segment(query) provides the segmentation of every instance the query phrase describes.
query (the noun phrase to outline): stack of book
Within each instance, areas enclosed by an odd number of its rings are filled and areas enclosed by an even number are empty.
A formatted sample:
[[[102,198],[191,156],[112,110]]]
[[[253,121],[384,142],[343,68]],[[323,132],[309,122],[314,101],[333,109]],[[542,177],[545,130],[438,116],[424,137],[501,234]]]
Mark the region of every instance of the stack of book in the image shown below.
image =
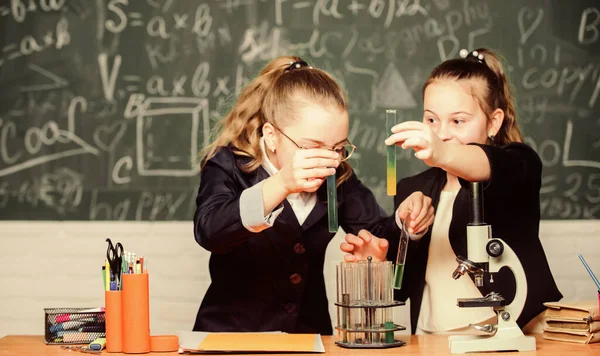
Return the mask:
[[[547,325],[544,329],[543,336],[546,339],[586,344],[600,342],[600,323],[599,300],[592,301],[552,302],[543,303],[548,307],[544,314],[544,317]]]

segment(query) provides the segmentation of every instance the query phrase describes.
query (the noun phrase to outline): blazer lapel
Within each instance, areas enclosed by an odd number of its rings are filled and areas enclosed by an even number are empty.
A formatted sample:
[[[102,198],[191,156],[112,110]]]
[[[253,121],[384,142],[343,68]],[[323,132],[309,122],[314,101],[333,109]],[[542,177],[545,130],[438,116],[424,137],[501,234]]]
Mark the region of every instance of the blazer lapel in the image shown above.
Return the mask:
[[[324,215],[328,214],[327,197],[327,190],[325,182],[316,192],[317,196],[317,201],[314,207],[307,217],[305,221],[302,225],[302,230],[306,231],[309,229],[322,219]],[[336,204],[339,209],[341,197],[340,194],[340,190],[338,188],[337,193],[337,200]]]
[[[290,230],[294,233],[298,235],[302,235],[302,229],[294,212],[292,207],[288,201],[285,198],[282,203],[283,205],[283,210],[277,219],[275,223],[279,223],[287,225]],[[293,239],[293,241],[297,241],[300,239],[298,238]]]

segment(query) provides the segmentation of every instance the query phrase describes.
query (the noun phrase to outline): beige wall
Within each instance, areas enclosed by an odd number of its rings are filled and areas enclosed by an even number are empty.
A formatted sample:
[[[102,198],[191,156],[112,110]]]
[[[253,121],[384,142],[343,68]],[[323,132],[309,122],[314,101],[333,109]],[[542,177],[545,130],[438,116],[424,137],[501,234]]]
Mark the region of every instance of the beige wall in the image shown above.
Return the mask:
[[[199,304],[210,282],[208,271],[208,253],[195,243],[191,222],[152,223],[144,222],[1,222],[0,227],[0,337],[9,334],[43,334],[43,307],[92,307],[103,305],[103,292],[101,270],[106,251],[106,236],[122,242],[126,249],[145,256],[149,262],[150,278],[151,330],[153,334],[174,333],[180,330],[191,330]],[[582,253],[600,276],[600,221],[543,221],[541,225],[542,242],[546,250],[550,265],[563,295],[569,299],[586,299],[595,298],[596,289],[577,257],[577,253]],[[335,323],[336,313],[333,303],[335,299],[335,265],[343,258],[339,248],[344,234],[338,233],[328,249],[325,270],[331,317]],[[408,306],[396,308],[396,321],[408,326]]]

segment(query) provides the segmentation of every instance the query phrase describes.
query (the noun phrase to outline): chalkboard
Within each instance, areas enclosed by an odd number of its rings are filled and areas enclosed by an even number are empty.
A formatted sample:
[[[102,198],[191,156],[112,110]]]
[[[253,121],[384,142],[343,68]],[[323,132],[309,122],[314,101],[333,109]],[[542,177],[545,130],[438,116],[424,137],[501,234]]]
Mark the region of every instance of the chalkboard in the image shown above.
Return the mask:
[[[0,220],[191,220],[199,181],[198,152],[209,141],[211,129],[233,103],[237,93],[270,59],[283,54],[298,55],[333,74],[348,91],[350,102],[350,140],[359,147],[351,162],[365,184],[374,191],[382,205],[391,212],[392,198],[385,195],[384,109],[398,109],[398,120],[422,120],[422,85],[431,69],[445,59],[456,57],[461,48],[491,47],[504,55],[518,98],[519,118],[530,145],[540,154],[544,165],[541,210],[543,219],[596,219],[600,217],[600,4],[595,0],[560,1],[556,0],[421,0],[225,0],[221,1],[145,0],[3,0],[0,9]],[[426,168],[412,153],[398,151],[398,178],[414,174]]]

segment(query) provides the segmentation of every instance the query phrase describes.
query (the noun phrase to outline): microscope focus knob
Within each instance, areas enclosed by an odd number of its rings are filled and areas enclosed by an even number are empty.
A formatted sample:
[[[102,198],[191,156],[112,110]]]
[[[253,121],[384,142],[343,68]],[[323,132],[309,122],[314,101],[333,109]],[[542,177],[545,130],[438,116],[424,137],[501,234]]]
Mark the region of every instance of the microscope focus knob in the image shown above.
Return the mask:
[[[486,246],[486,250],[489,255],[493,257],[499,257],[504,251],[504,246],[502,242],[500,240],[496,239],[491,239],[487,242]]]

